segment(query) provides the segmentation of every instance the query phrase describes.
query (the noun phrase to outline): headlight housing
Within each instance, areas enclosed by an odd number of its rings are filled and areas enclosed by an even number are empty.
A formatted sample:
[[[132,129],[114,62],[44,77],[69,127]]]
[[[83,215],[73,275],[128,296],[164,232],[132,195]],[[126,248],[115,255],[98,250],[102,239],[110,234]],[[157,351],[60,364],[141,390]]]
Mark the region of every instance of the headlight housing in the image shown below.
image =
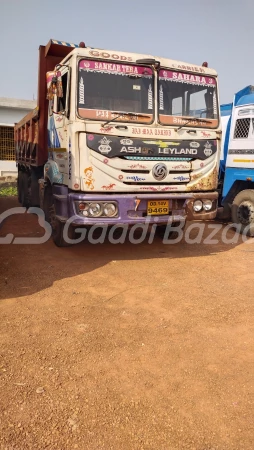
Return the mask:
[[[92,202],[88,201],[77,201],[75,202],[76,206],[76,210],[78,214],[84,216],[88,218],[95,218],[99,217],[110,218],[117,217],[118,215],[118,203],[116,202],[106,202],[96,201]]]

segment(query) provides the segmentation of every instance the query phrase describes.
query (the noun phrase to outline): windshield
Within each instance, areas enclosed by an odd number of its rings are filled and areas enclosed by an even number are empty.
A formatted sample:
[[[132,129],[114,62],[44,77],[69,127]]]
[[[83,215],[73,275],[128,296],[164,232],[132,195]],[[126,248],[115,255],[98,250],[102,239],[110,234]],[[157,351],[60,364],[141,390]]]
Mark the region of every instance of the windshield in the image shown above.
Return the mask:
[[[78,113],[80,117],[85,118],[101,120],[108,120],[115,119],[118,121],[132,121],[144,123],[149,123],[153,122],[154,102],[153,87],[154,81],[152,69],[148,67],[89,60],[81,60],[79,63],[79,74],[78,81],[79,85],[78,92]],[[124,116],[124,112],[133,114]],[[141,116],[145,113],[145,117]],[[118,118],[119,113],[122,113]]]
[[[217,86],[215,78],[196,74],[191,74],[171,71],[162,69],[159,73],[159,120],[161,124],[183,126],[188,120],[188,126],[214,128],[218,126]],[[200,119],[210,119],[208,120],[195,120],[195,117]],[[192,122],[191,117],[194,118]]]

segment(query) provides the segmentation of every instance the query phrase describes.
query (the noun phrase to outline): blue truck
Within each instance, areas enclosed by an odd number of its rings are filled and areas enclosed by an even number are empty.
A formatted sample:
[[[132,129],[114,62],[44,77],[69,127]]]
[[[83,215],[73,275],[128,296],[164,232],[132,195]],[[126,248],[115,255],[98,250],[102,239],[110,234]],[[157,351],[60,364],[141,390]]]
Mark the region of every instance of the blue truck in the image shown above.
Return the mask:
[[[219,177],[219,205],[217,217],[221,219],[229,220],[236,224],[239,231],[249,236],[254,236],[254,86],[250,85],[235,94],[233,102],[228,104],[221,105],[222,137],[221,153]]]

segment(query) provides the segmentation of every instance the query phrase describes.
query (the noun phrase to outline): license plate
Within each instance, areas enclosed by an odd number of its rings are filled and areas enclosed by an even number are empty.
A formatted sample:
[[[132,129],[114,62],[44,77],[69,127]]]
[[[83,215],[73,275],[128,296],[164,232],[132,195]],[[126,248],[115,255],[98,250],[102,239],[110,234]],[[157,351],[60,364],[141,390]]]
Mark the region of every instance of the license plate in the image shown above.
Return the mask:
[[[148,201],[147,206],[147,214],[150,215],[165,215],[169,213],[169,200],[162,200],[158,201]]]

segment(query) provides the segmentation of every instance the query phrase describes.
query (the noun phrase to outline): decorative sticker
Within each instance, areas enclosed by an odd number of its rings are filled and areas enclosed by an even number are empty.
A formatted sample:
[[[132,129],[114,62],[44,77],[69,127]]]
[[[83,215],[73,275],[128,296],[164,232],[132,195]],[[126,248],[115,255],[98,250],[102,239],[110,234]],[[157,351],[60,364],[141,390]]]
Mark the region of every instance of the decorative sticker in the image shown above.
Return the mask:
[[[72,161],[71,146],[71,141],[69,137],[69,145],[68,160],[68,168],[69,168],[68,172],[68,176],[69,180],[71,180],[72,170]]]
[[[84,169],[85,184],[88,189],[93,190],[94,190],[94,181],[95,181],[93,177],[93,169],[91,166]]]
[[[83,77],[81,76],[79,84],[79,104],[84,105],[85,101],[84,100],[84,86]]]
[[[102,186],[102,189],[107,190],[113,190],[115,188],[116,184],[112,183],[111,184],[105,185]]]
[[[139,169],[142,170],[143,168],[143,170],[147,168],[146,166],[138,163],[137,164],[133,164],[129,166],[128,167],[133,170],[135,169]]]
[[[140,177],[136,175],[134,176],[127,176],[126,180],[127,179],[128,180],[132,180],[136,182],[144,181],[147,179],[145,178]]]
[[[153,110],[153,93],[152,86],[150,83],[148,91],[148,108],[149,110]]]
[[[99,140],[100,146],[99,145],[98,149],[102,154],[106,154],[110,152],[112,149],[109,144],[112,141],[108,139],[108,138],[104,136],[100,141]]]
[[[162,84],[160,85],[159,94],[159,108],[160,110],[164,110],[164,96]]]

